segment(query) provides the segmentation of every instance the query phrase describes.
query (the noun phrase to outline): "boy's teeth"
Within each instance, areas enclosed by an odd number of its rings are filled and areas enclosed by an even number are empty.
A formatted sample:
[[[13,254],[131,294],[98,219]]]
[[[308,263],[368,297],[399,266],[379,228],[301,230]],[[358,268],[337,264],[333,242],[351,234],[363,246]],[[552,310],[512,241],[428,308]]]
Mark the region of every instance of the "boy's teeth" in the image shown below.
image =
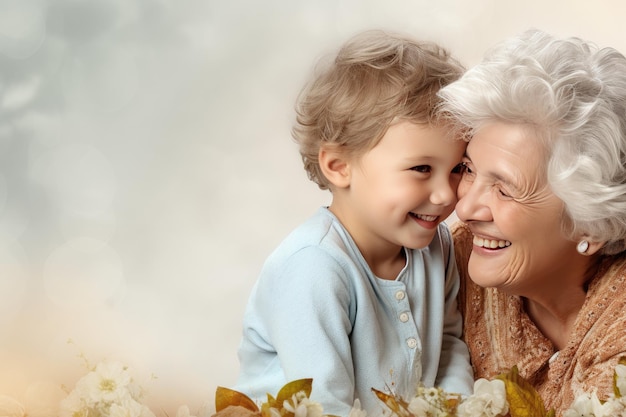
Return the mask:
[[[480,247],[491,248],[491,249],[507,247],[511,245],[511,241],[499,240],[495,240],[485,239],[475,236],[474,236],[473,240],[473,244]]]
[[[435,221],[437,218],[437,216],[427,215],[417,214],[416,217],[423,220],[428,221]]]

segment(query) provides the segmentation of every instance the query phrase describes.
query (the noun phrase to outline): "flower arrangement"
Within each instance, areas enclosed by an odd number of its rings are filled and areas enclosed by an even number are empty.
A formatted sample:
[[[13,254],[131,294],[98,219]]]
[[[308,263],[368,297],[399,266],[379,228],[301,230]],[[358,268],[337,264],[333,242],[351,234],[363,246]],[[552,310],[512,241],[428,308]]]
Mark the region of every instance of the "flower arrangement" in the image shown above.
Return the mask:
[[[577,397],[569,409],[563,415],[563,417],[605,417],[626,416],[626,358],[621,358],[615,369],[613,384],[614,388],[613,394],[603,401],[597,397],[596,393],[587,393]]]
[[[84,356],[80,355],[84,361],[87,371],[75,384],[72,390],[63,385],[51,384],[33,384],[27,390],[21,401],[7,395],[0,395],[0,417],[156,417],[155,413],[143,402],[146,392],[135,378],[132,371],[128,366],[116,361],[103,360],[93,367]],[[195,416],[191,414],[188,405],[182,405],[178,409],[175,417],[209,417],[211,414],[208,409],[201,408]]]
[[[128,367],[118,362],[110,362],[106,361],[100,363],[77,382],[75,387],[66,398],[61,401],[59,416],[64,417],[156,417],[152,411],[141,402],[143,392],[140,386],[131,377]]]
[[[234,416],[283,417],[323,417],[323,410],[321,404],[308,400],[312,389],[312,379],[303,379],[290,382],[280,389],[276,397],[268,394],[268,400],[259,407],[247,396],[237,391],[222,387],[218,387],[216,393],[216,411],[222,415],[222,417],[230,415]]]
[[[29,396],[40,401],[32,401],[26,406],[7,396],[0,395],[0,416],[5,417],[157,417],[143,402],[144,391],[134,378],[130,369],[121,363],[113,361],[103,361],[92,367],[88,367],[88,372],[77,381],[73,389],[65,391],[57,387],[62,396],[37,389]],[[498,376],[492,380],[480,379],[475,382],[473,394],[466,397],[437,388],[419,386],[414,397],[407,400],[373,389],[373,393],[386,405],[391,416],[400,417],[555,417],[554,410],[546,410],[540,397],[531,385],[520,376],[515,366],[510,372]],[[323,413],[322,405],[310,399],[313,379],[302,379],[287,383],[275,396],[268,394],[266,403],[257,404],[244,394],[219,386],[216,391],[214,417],[331,417]],[[626,358],[622,358],[615,369],[613,380],[614,391],[608,398],[600,399],[595,392],[586,393],[578,397],[561,417],[605,417],[626,416]],[[188,406],[180,406],[175,417],[208,417],[212,414],[206,409],[201,409],[196,416],[191,415]],[[347,417],[368,417],[357,399]],[[42,399],[48,399],[49,404],[43,404]]]
[[[440,388],[419,387],[415,396],[407,401],[394,395],[372,389],[373,393],[387,406],[392,416],[403,417],[555,417],[555,410],[546,410],[541,398],[534,388],[518,374],[518,370],[515,366],[510,372],[499,375],[493,380],[479,379],[475,382],[473,395],[465,397],[458,394],[445,392]],[[218,386],[216,393],[216,417],[324,417],[322,406],[309,400],[312,384],[312,379],[294,381],[284,386],[275,398],[268,394],[268,401],[259,406],[244,394]],[[562,417],[613,417],[626,415],[626,358],[622,358],[616,368],[614,374],[614,393],[606,399],[600,400],[595,393],[587,393],[578,397]],[[366,417],[365,411],[361,410],[357,399],[348,417]]]
[[[130,368],[120,362],[107,360],[99,362],[96,366],[92,366],[85,360],[89,371],[78,380],[74,388],[60,401],[58,414],[50,415],[45,417],[156,417],[152,410],[142,402],[146,393],[142,386],[136,381]],[[182,405],[178,409],[175,417],[209,417],[210,413],[202,407],[196,415],[191,415],[188,405]],[[32,417],[26,415],[13,417]]]

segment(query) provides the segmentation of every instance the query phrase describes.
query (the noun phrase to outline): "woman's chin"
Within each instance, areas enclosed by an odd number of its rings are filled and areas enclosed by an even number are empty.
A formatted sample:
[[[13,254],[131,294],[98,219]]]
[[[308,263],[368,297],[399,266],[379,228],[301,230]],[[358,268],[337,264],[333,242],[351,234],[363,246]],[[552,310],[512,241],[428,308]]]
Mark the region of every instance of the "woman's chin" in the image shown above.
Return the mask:
[[[468,265],[468,273],[472,281],[479,286],[485,288],[496,287],[496,288],[503,284],[506,280],[506,275],[499,272],[501,269],[494,264],[494,262],[488,262],[474,261],[470,258]]]

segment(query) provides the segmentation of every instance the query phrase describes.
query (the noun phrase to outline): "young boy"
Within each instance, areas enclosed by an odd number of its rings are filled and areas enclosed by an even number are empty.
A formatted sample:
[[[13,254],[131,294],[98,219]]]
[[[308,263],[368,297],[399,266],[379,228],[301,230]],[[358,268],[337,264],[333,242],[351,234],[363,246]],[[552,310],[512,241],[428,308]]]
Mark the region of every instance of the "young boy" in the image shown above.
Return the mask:
[[[311,399],[322,404],[325,413],[347,416],[357,397],[368,415],[380,415],[384,406],[370,389],[389,391],[410,400],[420,382],[427,386],[440,386],[450,392],[469,393],[474,385],[466,347],[461,340],[461,318],[455,302],[459,284],[450,234],[443,220],[454,211],[461,158],[467,143],[449,138],[445,126],[439,126],[433,118],[437,90],[459,77],[463,69],[443,50],[434,44],[417,42],[402,36],[377,31],[361,33],[346,43],[331,64],[322,70],[302,92],[297,107],[297,123],[293,130],[309,178],[332,193],[332,203],[293,231],[268,258],[250,298],[244,320],[243,338],[239,351],[241,369],[236,389],[263,403],[268,392],[274,396],[285,383],[302,378],[314,378]]]

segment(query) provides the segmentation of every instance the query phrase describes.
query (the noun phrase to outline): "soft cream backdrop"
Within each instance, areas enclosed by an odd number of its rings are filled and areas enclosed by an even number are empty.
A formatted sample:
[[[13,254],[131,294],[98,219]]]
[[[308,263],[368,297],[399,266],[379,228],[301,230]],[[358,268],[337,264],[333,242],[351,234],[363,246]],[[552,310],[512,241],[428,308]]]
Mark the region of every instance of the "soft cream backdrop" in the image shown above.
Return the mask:
[[[501,0],[294,1],[134,0],[0,0],[0,369],[0,393],[22,398],[27,387],[37,381],[72,384],[83,369],[78,354],[83,353],[93,362],[106,357],[124,361],[139,371],[159,377],[148,384],[152,403],[173,415],[178,405],[189,404],[194,412],[205,400],[212,404],[216,385],[232,385],[238,369],[236,351],[245,301],[262,263],[274,246],[295,226],[330,198],[307,180],[289,132],[295,96],[317,58],[363,28],[383,28],[403,31],[444,44],[467,66],[477,62],[485,49],[500,39],[534,26],[562,35],[576,35],[625,51],[624,22],[626,3],[620,0],[505,1]]]

